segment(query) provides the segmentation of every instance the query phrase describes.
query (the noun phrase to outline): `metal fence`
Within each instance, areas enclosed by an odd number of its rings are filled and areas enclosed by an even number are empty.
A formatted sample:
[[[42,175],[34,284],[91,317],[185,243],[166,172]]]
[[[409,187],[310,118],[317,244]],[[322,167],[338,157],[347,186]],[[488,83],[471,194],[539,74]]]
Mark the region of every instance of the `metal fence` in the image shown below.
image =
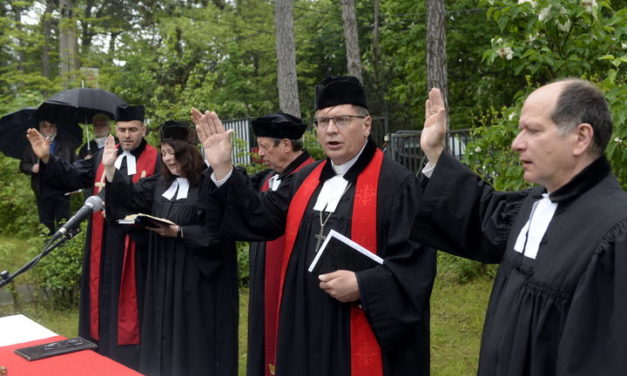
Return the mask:
[[[420,139],[421,131],[415,130],[400,130],[390,135],[390,140],[384,150],[390,157],[410,170],[416,173],[420,172],[426,163],[426,158],[420,147]],[[467,129],[450,130],[447,139],[447,147],[449,152],[458,159],[462,158],[466,150],[466,145],[470,138],[470,131]]]
[[[240,165],[251,163],[251,154],[250,152],[253,146],[256,145],[253,135],[251,124],[251,120],[247,119],[241,119],[237,120],[233,120],[223,121],[223,124],[227,130],[234,129],[234,139],[232,155],[233,163]]]
[[[371,136],[377,145],[382,148],[387,155],[415,173],[419,173],[426,163],[426,158],[420,147],[420,130],[400,130],[391,134],[387,133],[389,128],[387,117],[373,117]],[[237,120],[228,120],[223,122],[225,129],[234,129],[233,160],[235,164],[245,165],[252,162],[252,154],[257,146],[250,119],[239,119]],[[450,130],[447,139],[447,147],[450,153],[458,159],[462,158],[466,150],[466,145],[470,138],[470,132],[467,128],[458,130]],[[385,135],[390,135],[387,141]]]

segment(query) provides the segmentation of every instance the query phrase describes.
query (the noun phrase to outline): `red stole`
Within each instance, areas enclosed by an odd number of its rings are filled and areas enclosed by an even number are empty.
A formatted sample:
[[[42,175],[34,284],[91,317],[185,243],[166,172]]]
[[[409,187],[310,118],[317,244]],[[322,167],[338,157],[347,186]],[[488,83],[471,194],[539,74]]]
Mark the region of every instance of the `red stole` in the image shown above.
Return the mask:
[[[118,302],[118,345],[124,345],[139,344],[140,337],[139,330],[139,318],[135,270],[135,243],[129,236],[125,234],[123,264]],[[90,264],[89,287],[89,294],[90,304],[89,308],[90,326],[90,336],[99,341],[99,291],[103,237],[105,221],[101,210],[92,214]],[[136,165],[137,171],[142,171],[133,175],[132,182],[137,183],[141,178],[154,175],[158,154],[157,150],[150,145],[146,145],[144,150],[137,159]],[[104,186],[104,166],[101,161],[98,167],[94,184],[94,194],[98,194]]]
[[[285,237],[282,236],[272,241],[266,242],[265,253],[264,282],[264,333],[265,375],[268,376],[274,375],[274,361],[276,354],[277,314],[281,265],[285,241]],[[315,160],[310,157],[292,171],[290,175],[298,171]],[[269,190],[269,181],[271,174],[265,180],[260,191],[265,192]]]
[[[377,197],[379,176],[384,154],[377,148],[371,161],[359,175],[356,183],[351,224],[351,238],[372,252],[377,253]],[[351,306],[351,376],[383,376],[383,368],[381,350],[364,313],[356,303]],[[315,168],[298,189],[290,204],[286,221],[285,244],[281,270],[278,311],[280,308],[286,271],[294,246],[302,218],[312,196],[319,184],[320,174],[327,161],[323,161]]]

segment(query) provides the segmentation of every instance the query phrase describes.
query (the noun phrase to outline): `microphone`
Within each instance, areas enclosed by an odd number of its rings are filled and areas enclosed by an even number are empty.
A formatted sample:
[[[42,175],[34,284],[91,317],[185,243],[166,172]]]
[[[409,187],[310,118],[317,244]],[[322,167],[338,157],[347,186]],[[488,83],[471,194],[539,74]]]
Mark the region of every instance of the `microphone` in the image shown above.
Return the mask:
[[[103,205],[103,201],[98,195],[94,195],[87,198],[83,206],[78,210],[76,214],[67,221],[53,236],[52,240],[56,240],[75,228],[87,217],[94,212],[100,211]]]

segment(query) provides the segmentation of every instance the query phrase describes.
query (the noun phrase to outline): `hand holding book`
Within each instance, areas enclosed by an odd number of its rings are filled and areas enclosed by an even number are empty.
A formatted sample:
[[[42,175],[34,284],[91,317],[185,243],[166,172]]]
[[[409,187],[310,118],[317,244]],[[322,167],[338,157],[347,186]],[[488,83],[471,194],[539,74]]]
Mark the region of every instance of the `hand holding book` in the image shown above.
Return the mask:
[[[153,216],[142,213],[127,215],[125,218],[117,221],[120,224],[128,224],[138,226],[157,233],[161,236],[168,237],[176,237],[183,238],[182,228],[173,222],[167,219]]]
[[[123,219],[116,220],[119,224],[134,225],[145,227],[150,226],[154,227],[160,225],[174,225],[175,223],[167,219],[157,217],[142,213],[128,215]]]
[[[308,270],[313,273],[318,274],[320,282],[320,288],[337,300],[343,303],[355,302],[360,299],[359,289],[355,272],[374,267],[383,263],[383,259],[345,236],[331,229],[325,240],[310,266]]]

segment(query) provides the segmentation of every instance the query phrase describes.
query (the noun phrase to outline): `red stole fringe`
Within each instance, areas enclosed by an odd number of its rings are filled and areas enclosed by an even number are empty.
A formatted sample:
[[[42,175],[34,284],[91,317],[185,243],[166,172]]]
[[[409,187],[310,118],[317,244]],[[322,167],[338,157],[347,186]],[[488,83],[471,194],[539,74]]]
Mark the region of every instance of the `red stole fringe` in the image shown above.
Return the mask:
[[[126,234],[124,241],[124,249],[123,264],[118,301],[118,345],[128,345],[139,344],[140,338],[136,278],[135,272],[136,246],[132,239]],[[101,210],[92,214],[90,264],[89,286],[90,312],[90,336],[99,341],[99,292],[102,250],[105,220]],[[137,171],[142,171],[133,175],[132,182],[137,183],[140,179],[154,174],[158,155],[157,149],[147,144],[144,150],[137,159]],[[94,194],[98,194],[104,185],[104,165],[100,163],[95,177],[94,188]]]

